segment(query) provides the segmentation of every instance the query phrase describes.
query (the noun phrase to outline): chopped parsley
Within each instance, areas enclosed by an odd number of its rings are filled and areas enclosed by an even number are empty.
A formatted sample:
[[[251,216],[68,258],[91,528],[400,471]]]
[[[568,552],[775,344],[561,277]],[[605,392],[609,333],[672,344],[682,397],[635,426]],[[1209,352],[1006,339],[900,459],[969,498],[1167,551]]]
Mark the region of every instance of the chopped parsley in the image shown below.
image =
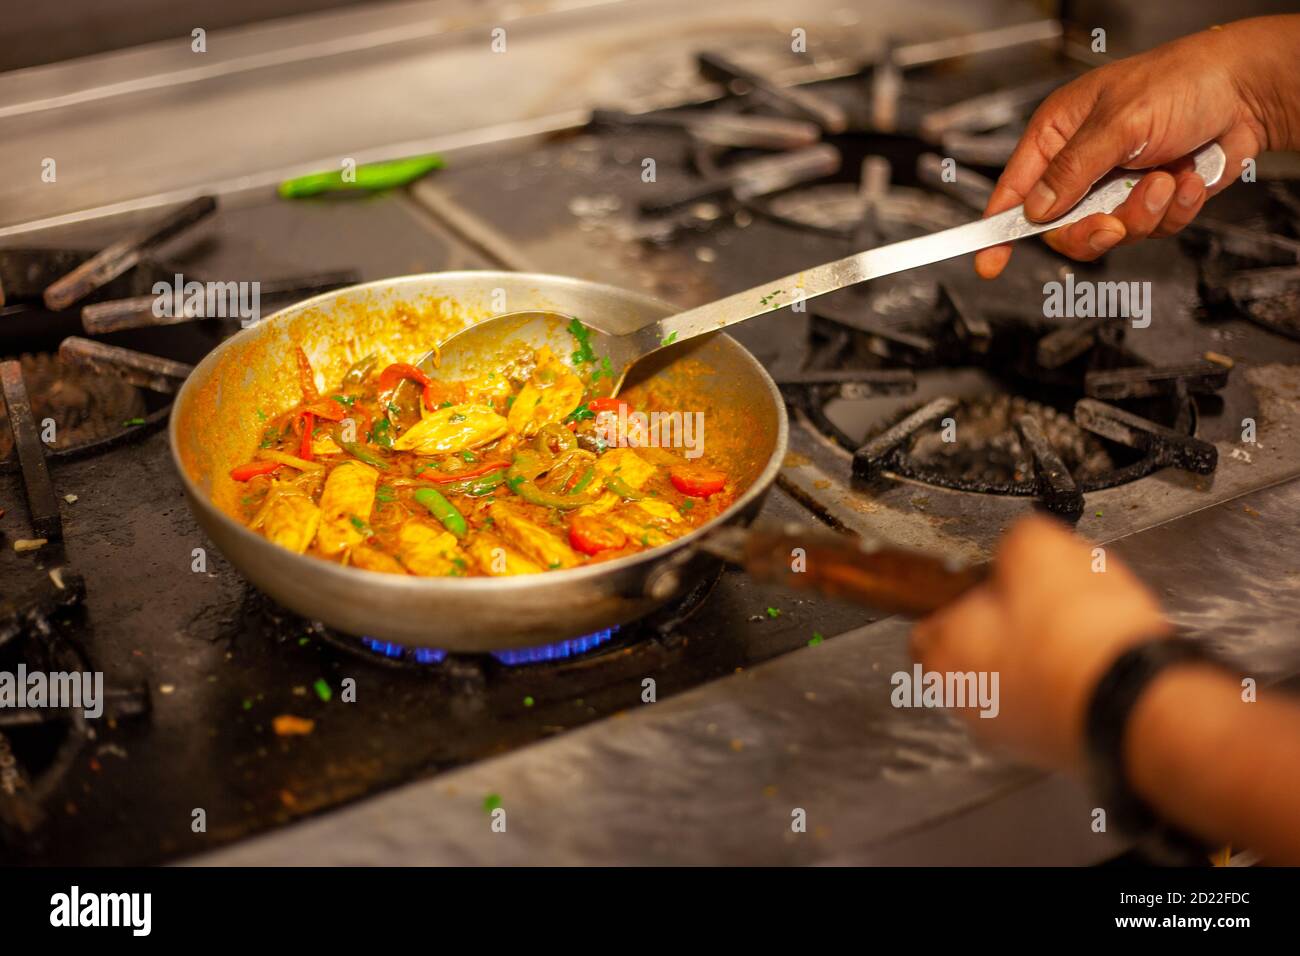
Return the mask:
[[[824,642],[824,636],[818,632],[814,632],[812,637],[808,642],[808,646],[817,646]]]
[[[347,407],[351,407],[356,401],[356,396],[347,396],[339,394],[339,395],[330,396],[333,400]]]
[[[591,410],[587,404],[584,403],[580,405],[563,420],[566,422],[579,422],[589,419],[593,419],[597,416]]]
[[[779,609],[774,607],[767,607],[766,612],[769,618],[777,618],[781,613]]]
[[[661,339],[661,345],[666,347],[673,344],[677,340],[678,334],[677,330],[673,332]]]
[[[324,702],[329,702],[332,698],[332,690],[327,682],[322,677],[314,682],[313,687],[319,699]]]
[[[589,330],[575,317],[567,327],[567,331],[578,341],[578,347],[571,355],[571,359],[574,365],[589,363],[594,363],[598,360],[591,346]]]

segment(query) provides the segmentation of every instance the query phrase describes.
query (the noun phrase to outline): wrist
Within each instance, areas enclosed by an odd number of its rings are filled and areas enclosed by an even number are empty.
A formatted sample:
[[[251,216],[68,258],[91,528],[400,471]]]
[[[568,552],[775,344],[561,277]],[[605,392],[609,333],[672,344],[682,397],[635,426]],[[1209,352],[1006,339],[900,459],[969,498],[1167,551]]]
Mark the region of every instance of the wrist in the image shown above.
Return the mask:
[[[1282,15],[1255,18],[1231,24],[1222,29],[1225,52],[1240,99],[1251,116],[1259,125],[1264,148],[1274,150],[1300,150],[1300,74],[1296,73],[1295,64],[1300,61],[1300,15]]]
[[[1195,859],[1204,847],[1171,825],[1151,793],[1159,793],[1158,784],[1149,786],[1151,761],[1147,755],[1151,739],[1166,740],[1164,723],[1169,717],[1170,688],[1185,709],[1186,701],[1178,687],[1184,674],[1215,674],[1213,659],[1201,645],[1184,638],[1168,637],[1131,646],[1110,665],[1095,689],[1088,705],[1085,736],[1091,777],[1102,804],[1114,825],[1140,841],[1148,852],[1171,862]]]

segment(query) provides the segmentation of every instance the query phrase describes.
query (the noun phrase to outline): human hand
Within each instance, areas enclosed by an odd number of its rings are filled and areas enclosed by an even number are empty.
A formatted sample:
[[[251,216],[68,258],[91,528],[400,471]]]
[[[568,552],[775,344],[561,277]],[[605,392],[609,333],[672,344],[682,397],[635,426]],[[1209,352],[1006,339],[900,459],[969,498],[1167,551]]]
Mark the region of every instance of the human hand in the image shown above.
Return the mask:
[[[1242,160],[1287,144],[1290,119],[1277,72],[1294,70],[1279,64],[1276,56],[1296,46],[1300,17],[1269,17],[1202,32],[1094,70],[1052,93],[1038,108],[1000,178],[985,210],[986,218],[1023,202],[1028,219],[1042,222],[1062,215],[1078,202],[1094,182],[1114,168],[1150,169],[1114,214],[1096,214],[1044,235],[1050,247],[1073,259],[1091,261],[1117,245],[1177,233],[1197,215],[1207,197],[1228,187],[1242,167]],[[1217,140],[1227,155],[1227,173],[1208,191],[1185,157],[1210,140]],[[997,277],[1011,257],[1010,243],[977,253],[976,271],[985,278]]]
[[[947,607],[915,625],[911,650],[927,672],[998,672],[999,711],[995,717],[981,718],[977,707],[963,711],[982,737],[1009,747],[1037,763],[1060,768],[1081,767],[1084,760],[1084,716],[1093,689],[1109,665],[1129,646],[1168,634],[1171,629],[1152,593],[1114,558],[1107,558],[1104,571],[1095,571],[1093,548],[1051,519],[1035,516],[1017,522],[1000,544],[991,578]]]

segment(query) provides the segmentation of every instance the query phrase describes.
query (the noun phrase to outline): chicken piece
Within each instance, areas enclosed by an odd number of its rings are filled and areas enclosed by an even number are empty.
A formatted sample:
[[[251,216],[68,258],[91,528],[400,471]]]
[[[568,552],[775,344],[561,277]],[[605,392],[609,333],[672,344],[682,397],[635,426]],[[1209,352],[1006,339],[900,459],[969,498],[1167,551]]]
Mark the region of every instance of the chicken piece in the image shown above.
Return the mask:
[[[327,556],[336,556],[362,542],[367,536],[367,527],[374,500],[379,473],[375,468],[358,461],[348,460],[332,469],[326,479],[320,500],[321,518],[316,540],[318,549]]]
[[[353,566],[368,570],[387,573],[406,574],[406,569],[395,558],[380,550],[363,545],[357,545],[350,551],[350,559]]]
[[[634,507],[643,511],[654,517],[673,524],[685,521],[676,507],[665,501],[657,499],[644,499],[635,503]]]
[[[671,526],[684,520],[670,504],[661,501],[644,500],[631,503],[610,512],[606,520],[627,534],[631,541],[645,547],[656,547],[672,540],[683,530]]]
[[[392,445],[396,451],[411,451],[419,455],[443,454],[475,448],[495,440],[506,434],[509,427],[506,419],[486,405],[466,403],[439,409],[428,414],[402,434]]]
[[[326,435],[318,438],[313,438],[311,442],[311,451],[314,456],[341,454],[342,450],[330,436]]]
[[[641,489],[657,473],[657,468],[631,448],[613,448],[608,450],[598,458],[595,467],[603,475],[617,477],[633,489]]]
[[[306,495],[272,490],[253,524],[254,529],[260,527],[265,537],[279,545],[300,554],[304,552],[317,533],[321,515],[320,509]]]
[[[506,502],[498,501],[491,504],[490,513],[496,527],[504,537],[530,559],[549,569],[574,567],[582,562],[579,555],[554,531],[534,521]]]
[[[465,391],[470,401],[495,407],[501,407],[512,393],[513,389],[510,381],[505,375],[498,372],[490,372],[465,384]]]
[[[615,493],[606,491],[593,502],[578,509],[575,514],[585,516],[592,517],[606,514],[621,503],[622,499]]]
[[[466,547],[468,552],[483,573],[492,576],[508,576],[524,574],[542,573],[543,567],[511,548],[500,538],[488,532],[479,532],[471,537]]]
[[[448,531],[435,529],[425,524],[408,520],[400,529],[399,538],[402,562],[412,573],[423,576],[447,576],[462,572],[467,565],[464,554],[458,546],[457,538]]]
[[[560,422],[577,408],[581,401],[585,388],[580,378],[558,361],[554,360],[538,368],[516,396],[508,412],[509,429],[526,437],[534,435],[543,425]]]

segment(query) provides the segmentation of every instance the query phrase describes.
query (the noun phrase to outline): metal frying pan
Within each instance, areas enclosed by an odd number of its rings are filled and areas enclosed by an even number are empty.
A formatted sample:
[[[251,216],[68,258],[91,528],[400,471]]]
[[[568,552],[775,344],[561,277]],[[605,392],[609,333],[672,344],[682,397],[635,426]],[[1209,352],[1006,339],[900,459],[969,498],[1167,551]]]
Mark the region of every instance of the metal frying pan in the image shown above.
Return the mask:
[[[861,548],[851,539],[825,534],[746,536],[742,530],[758,511],[786,455],[787,419],[780,393],[761,365],[731,337],[719,333],[664,350],[637,367],[623,391],[634,399],[639,383],[650,382],[684,411],[703,411],[709,459],[738,479],[739,496],[723,514],[690,534],[640,554],[578,568],[514,577],[417,577],[373,572],[294,553],[250,530],[234,517],[242,490],[227,472],[257,449],[264,423],[300,401],[294,349],[300,345],[325,383],[337,382],[349,365],[375,351],[382,363],[411,360],[461,328],[501,312],[534,309],[568,313],[609,334],[630,331],[672,314],[672,306],[633,292],[573,278],[487,271],[431,274],[384,280],[324,294],[287,309],[227,340],[201,361],[176,396],[170,423],[171,448],[190,508],[214,544],[253,584],[296,612],[343,631],[418,646],[470,652],[549,643],[634,620],[674,598],[727,558],[743,564],[758,576],[912,611],[925,611],[970,586],[979,574],[886,549]],[[818,557],[814,574],[788,574],[784,556],[797,546]]]

